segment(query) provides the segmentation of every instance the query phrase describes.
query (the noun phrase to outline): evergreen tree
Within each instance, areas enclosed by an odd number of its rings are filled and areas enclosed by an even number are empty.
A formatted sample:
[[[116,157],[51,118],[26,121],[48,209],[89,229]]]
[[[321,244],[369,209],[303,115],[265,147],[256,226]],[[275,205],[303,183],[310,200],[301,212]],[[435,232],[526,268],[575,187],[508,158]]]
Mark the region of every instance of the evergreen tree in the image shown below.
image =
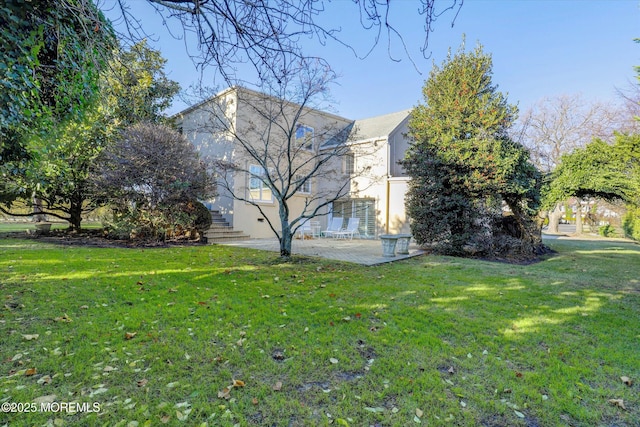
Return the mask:
[[[425,104],[417,106],[413,112],[409,127],[413,142],[403,164],[411,178],[407,198],[407,212],[412,222],[412,232],[419,244],[430,245],[439,252],[457,255],[483,253],[487,255],[507,255],[516,253],[521,256],[533,255],[541,248],[540,229],[533,219],[539,203],[540,174],[531,163],[527,151],[509,138],[508,131],[517,116],[517,110],[491,82],[492,60],[479,46],[472,52],[466,53],[463,45],[455,55],[450,54],[441,67],[435,65],[423,89]],[[503,204],[507,204],[513,215],[506,220],[502,214]]]

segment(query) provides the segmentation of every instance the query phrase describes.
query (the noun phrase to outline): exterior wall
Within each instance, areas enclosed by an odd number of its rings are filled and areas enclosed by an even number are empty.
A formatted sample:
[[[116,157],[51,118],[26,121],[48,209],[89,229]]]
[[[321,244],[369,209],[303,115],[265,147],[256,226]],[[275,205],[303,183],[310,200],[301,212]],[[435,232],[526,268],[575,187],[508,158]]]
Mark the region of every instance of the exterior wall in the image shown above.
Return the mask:
[[[292,121],[291,117],[300,113],[297,123],[314,129],[313,144],[317,147],[349,125],[349,120],[313,109],[301,109],[296,105],[290,104],[250,91],[241,90],[235,100],[235,130],[238,137],[250,142],[254,148],[272,159],[268,162],[283,173],[283,168],[288,162],[283,160],[287,151],[287,146],[290,136],[276,126],[270,126],[275,122],[285,127],[290,126],[279,113],[284,107],[286,120]],[[260,209],[247,201],[232,200],[233,226],[254,238],[273,237],[273,231],[268,222],[278,231],[281,231],[278,203],[274,200],[268,201],[256,201]],[[312,195],[318,196],[319,181],[328,180],[332,172],[324,171],[321,179],[311,179],[311,193],[299,193],[288,199],[290,219],[300,216],[308,202],[313,209]],[[225,144],[229,149],[219,154],[227,157],[242,169],[249,170],[251,165],[262,166],[240,146],[238,141],[232,138]],[[300,175],[307,175],[313,163],[308,161],[315,155],[313,151],[300,150],[293,155],[292,162],[293,168],[300,168]],[[249,174],[244,172],[238,172],[234,174],[233,191],[238,197],[249,197]],[[275,111],[275,115],[269,118],[265,117],[266,113]],[[266,134],[265,129],[271,129],[272,133]]]
[[[389,204],[388,213],[389,223],[388,232],[393,234],[398,233],[410,233],[410,228],[408,220],[406,216],[405,207],[405,197],[408,187],[409,178],[390,178],[388,182],[389,188]]]
[[[408,117],[389,134],[382,137],[347,143],[355,159],[355,173],[345,174],[343,157],[334,157],[312,181],[310,194],[300,193],[289,199],[290,218],[298,217],[305,207],[314,207],[323,201],[333,199],[344,185],[342,201],[354,200],[353,206],[365,204],[368,218],[372,207],[375,214],[375,234],[409,232],[404,207],[404,195],[406,191],[408,178],[397,162],[403,158],[409,143],[405,135],[408,131]],[[239,145],[230,131],[224,130],[225,126],[216,125],[215,114],[228,116],[227,125],[248,141],[253,141],[258,149],[263,148],[265,131],[270,120],[256,111],[256,106],[270,99],[264,95],[243,89],[230,89],[221,93],[215,101],[205,102],[187,110],[178,117],[178,123],[186,137],[194,144],[202,157],[231,162],[248,171],[250,164],[258,164]],[[208,202],[212,209],[218,210],[233,227],[255,238],[273,237],[273,231],[269,225],[268,219],[276,230],[280,232],[279,208],[275,200],[259,202],[259,209],[248,202],[233,198],[230,191],[226,191],[223,185],[218,185],[218,196]],[[305,108],[297,122],[314,129],[314,145],[318,147],[351,125],[352,121],[324,112]],[[247,172],[235,172],[225,177],[234,193],[241,197],[248,196],[249,178]],[[268,147],[277,147],[269,153],[278,161],[278,144],[286,144],[287,136],[270,134]],[[330,206],[321,210],[316,220],[321,223],[321,228],[325,229],[331,216]],[[275,101],[275,105],[286,110],[289,115],[299,113],[297,106]],[[297,153],[296,165],[301,165],[315,153]]]
[[[407,175],[403,167],[397,163],[404,159],[407,149],[408,151],[410,139],[406,136],[409,130],[408,125],[409,117],[389,135],[389,144],[390,148],[389,155],[389,175],[392,177],[406,177]]]
[[[233,139],[228,133],[219,131],[220,126],[216,126],[213,115],[217,113],[219,106],[223,106],[225,116],[233,119],[236,113],[237,101],[234,92],[224,93],[222,102],[218,105],[211,102],[205,102],[194,108],[186,110],[178,119],[178,124],[186,138],[193,143],[202,159],[206,161],[217,160],[228,160],[234,158],[234,150]],[[234,212],[234,199],[222,184],[223,179],[219,177],[217,188],[217,195],[212,199],[203,201],[210,209],[219,211],[226,221],[233,226]],[[233,183],[234,175],[230,175],[225,178]]]

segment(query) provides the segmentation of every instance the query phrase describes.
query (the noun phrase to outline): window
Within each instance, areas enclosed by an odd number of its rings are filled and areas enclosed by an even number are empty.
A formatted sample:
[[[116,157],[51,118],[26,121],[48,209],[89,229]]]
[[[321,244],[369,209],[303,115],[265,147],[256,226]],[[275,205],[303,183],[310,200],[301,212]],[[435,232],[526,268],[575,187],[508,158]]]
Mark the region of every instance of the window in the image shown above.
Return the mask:
[[[310,194],[311,192],[311,179],[307,179],[300,188],[299,193],[305,193]],[[295,178],[295,182],[296,184],[303,180],[305,176],[297,175]]]
[[[295,135],[296,141],[296,145],[303,148],[307,150],[313,150],[314,128],[300,124],[296,125],[296,131]]]
[[[343,171],[344,173],[349,175],[354,173],[355,169],[355,159],[353,154],[346,154],[343,159]]]
[[[271,202],[272,200],[272,191],[268,188],[263,177],[266,177],[265,170],[263,167],[255,165],[250,165],[249,170],[250,174],[249,181],[249,198],[254,201]]]
[[[375,200],[371,199],[357,198],[359,199],[347,199],[333,202],[332,209],[333,216],[341,217],[346,219],[352,217],[360,219],[359,230],[362,237],[371,237],[376,235],[376,215]]]

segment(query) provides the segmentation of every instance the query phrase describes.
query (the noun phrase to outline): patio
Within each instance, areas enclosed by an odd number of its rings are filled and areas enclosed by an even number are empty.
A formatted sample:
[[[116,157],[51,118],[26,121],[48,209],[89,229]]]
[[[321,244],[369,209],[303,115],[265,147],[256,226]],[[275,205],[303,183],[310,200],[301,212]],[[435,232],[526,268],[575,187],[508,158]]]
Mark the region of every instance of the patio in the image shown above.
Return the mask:
[[[409,254],[402,255],[398,254],[394,257],[383,257],[382,245],[380,239],[354,239],[315,238],[311,239],[293,239],[292,252],[297,255],[314,256],[359,264],[369,266],[396,261],[421,255],[425,253],[415,244],[409,244]],[[276,238],[255,239],[232,241],[225,243],[216,243],[232,246],[242,247],[279,252],[279,244]]]

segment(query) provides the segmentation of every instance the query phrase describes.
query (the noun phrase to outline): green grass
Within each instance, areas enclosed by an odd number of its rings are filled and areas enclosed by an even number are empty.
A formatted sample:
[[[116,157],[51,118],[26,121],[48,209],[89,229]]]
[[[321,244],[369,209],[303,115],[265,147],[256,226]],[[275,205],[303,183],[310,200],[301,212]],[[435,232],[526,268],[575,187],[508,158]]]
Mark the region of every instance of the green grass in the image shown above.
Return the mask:
[[[23,221],[7,222],[0,221],[0,233],[17,232],[27,231],[34,232],[36,231],[35,223]],[[52,222],[51,230],[63,230],[68,229],[70,223],[64,222]],[[94,229],[102,227],[102,224],[98,222],[83,221],[82,226],[83,229]]]
[[[128,249],[58,247],[32,241],[0,239],[0,402],[31,403],[44,396],[56,402],[99,403],[99,413],[0,413],[0,425],[130,425],[289,426],[332,425],[368,426],[454,425],[463,426],[640,426],[640,246],[622,242],[556,240],[549,243],[558,254],[534,265],[523,266],[430,256],[374,267],[303,258],[282,264],[272,253],[217,246]],[[231,388],[227,400],[217,395],[235,380],[242,380],[246,386]],[[608,401],[612,399],[623,399],[626,411]],[[629,376],[636,383],[627,387],[619,377]]]

